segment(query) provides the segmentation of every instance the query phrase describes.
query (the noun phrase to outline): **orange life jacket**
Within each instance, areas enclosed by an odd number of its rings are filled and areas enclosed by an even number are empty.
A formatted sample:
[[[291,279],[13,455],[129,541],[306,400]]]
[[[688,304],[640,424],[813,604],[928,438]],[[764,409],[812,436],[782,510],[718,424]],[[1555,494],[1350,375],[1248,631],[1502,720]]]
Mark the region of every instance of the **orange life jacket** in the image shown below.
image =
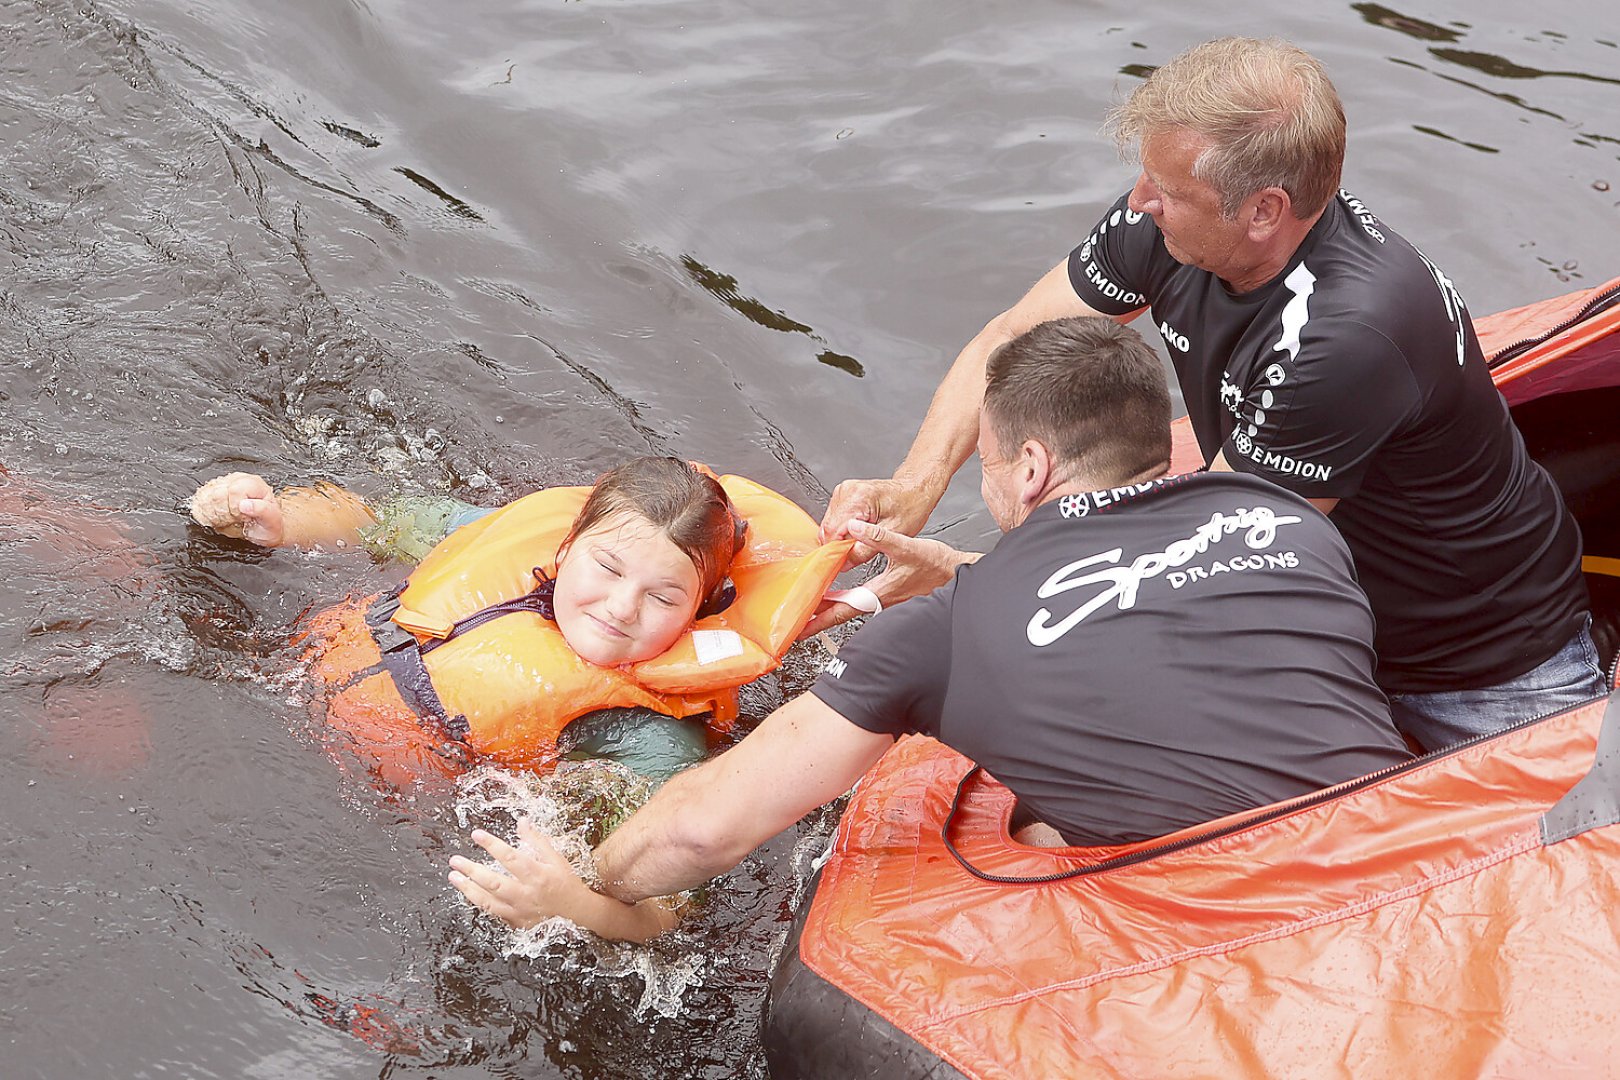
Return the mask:
[[[572,719],[600,709],[638,705],[675,718],[711,714],[711,726],[723,732],[737,716],[736,688],[774,669],[813,611],[852,546],[848,540],[819,546],[816,523],[790,500],[745,478],[727,475],[719,480],[749,527],[745,546],[729,568],[737,597],[724,611],[698,619],[667,653],[636,664],[607,669],[578,658],[553,622],[522,602],[541,578],[555,576],[557,550],[591,489],[557,488],[536,492],[457,530],[429,553],[397,596],[345,604],[318,615],[313,626],[316,672],[332,689],[328,718],[373,744],[380,741],[408,749],[407,773],[434,762],[418,720],[437,721],[477,752],[512,765],[543,765],[555,758],[557,736]],[[403,715],[418,734],[401,731]],[[406,665],[389,663],[404,654]]]

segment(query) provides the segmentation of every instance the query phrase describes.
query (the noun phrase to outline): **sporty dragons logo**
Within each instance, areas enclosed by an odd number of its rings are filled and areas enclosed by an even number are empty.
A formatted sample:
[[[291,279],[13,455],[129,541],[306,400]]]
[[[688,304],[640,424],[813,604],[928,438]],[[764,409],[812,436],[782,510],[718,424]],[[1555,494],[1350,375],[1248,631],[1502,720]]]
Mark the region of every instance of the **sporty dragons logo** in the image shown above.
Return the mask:
[[[1295,552],[1268,553],[1281,527],[1302,521],[1297,515],[1277,515],[1270,507],[1258,506],[1251,509],[1237,509],[1231,514],[1216,513],[1189,536],[1171,543],[1163,551],[1144,553],[1127,565],[1119,565],[1124,549],[1117,548],[1070,562],[1049,576],[1037,591],[1037,598],[1044,601],[1079,589],[1097,590],[1069,614],[1057,620],[1048,606],[1035,611],[1025,630],[1030,643],[1039,648],[1056,642],[1093,613],[1113,603],[1123,612],[1134,608],[1142,583],[1168,573],[1173,588],[1210,576],[1212,572],[1298,566]],[[1243,556],[1182,572],[1180,568],[1209,551],[1212,546],[1237,533],[1251,552],[1268,552],[1265,556]]]

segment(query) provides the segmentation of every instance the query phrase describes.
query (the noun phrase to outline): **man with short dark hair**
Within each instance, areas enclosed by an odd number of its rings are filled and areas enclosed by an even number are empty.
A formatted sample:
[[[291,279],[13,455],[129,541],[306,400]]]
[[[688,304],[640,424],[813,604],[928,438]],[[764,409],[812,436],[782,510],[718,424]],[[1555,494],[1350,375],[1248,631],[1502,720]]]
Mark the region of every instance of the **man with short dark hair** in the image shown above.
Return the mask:
[[[1149,306],[1176,370],[1196,437],[1210,467],[1261,476],[1312,500],[1345,535],[1377,620],[1378,676],[1403,730],[1429,749],[1588,700],[1606,690],[1592,642],[1576,527],[1549,475],[1531,460],[1487,369],[1471,322],[1452,281],[1339,186],[1346,126],[1338,96],[1319,61],[1285,42],[1229,38],[1192,48],[1156,70],[1110,118],[1123,148],[1138,148],[1142,174],[1071,254],[965,346],[936,394],[912,448],[892,479],[839,484],[823,521],[824,536],[851,534],[852,518],[915,535],[973,447],[986,359],[998,345],[1045,319],[1097,313],[1128,322]],[[869,584],[881,600],[892,603],[907,594],[903,564]],[[854,612],[838,607],[811,626],[812,632]]]
[[[995,549],[931,594],[878,614],[849,641],[812,690],[785,705],[722,757],[676,777],[595,852],[604,894],[630,904],[687,889],[726,869],[812,808],[845,792],[901,733],[928,733],[975,760],[1018,796],[1021,816],[1043,823],[1068,844],[1113,844],[1142,840],[1349,780],[1410,759],[1373,678],[1372,619],[1341,537],[1306,501],[1260,479],[1231,473],[1168,477],[1170,402],[1158,359],[1134,331],[1102,318],[1040,324],[990,358],[979,438],[985,502],[1005,534]],[[451,880],[479,908],[522,926],[557,913],[612,934],[624,925],[532,828],[519,830],[536,850],[523,853],[484,833],[474,837],[510,874],[457,857]]]

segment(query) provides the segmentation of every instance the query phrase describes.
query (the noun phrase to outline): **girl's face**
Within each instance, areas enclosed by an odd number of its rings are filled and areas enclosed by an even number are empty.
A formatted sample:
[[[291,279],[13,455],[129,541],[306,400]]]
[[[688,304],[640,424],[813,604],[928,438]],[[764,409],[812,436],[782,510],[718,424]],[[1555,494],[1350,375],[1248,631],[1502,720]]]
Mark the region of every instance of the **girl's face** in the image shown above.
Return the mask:
[[[556,624],[575,653],[587,661],[602,666],[616,666],[652,658],[668,650],[691,625],[700,602],[698,573],[690,558],[650,521],[630,511],[608,516],[576,537],[559,561],[554,598]]]

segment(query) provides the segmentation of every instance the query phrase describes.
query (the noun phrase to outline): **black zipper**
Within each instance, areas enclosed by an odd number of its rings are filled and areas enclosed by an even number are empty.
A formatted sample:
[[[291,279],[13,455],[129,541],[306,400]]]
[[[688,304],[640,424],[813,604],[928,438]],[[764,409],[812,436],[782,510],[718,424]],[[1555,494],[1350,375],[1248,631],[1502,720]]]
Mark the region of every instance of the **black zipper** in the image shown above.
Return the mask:
[[[982,770],[975,765],[959,782],[950,810],[941,828],[941,836],[949,853],[963,869],[979,880],[997,884],[1044,884],[1079,878],[1123,868],[1176,852],[1340,798],[1417,767],[1451,755],[1508,732],[1522,729],[1559,714],[1609,697],[1605,692],[1584,703],[1547,712],[1515,723],[1499,730],[1483,734],[1414,759],[1347,782],[1230,825],[1087,865],[1045,875],[1028,877],[997,875],[981,871],[968,862],[950,839],[950,830],[956,819],[967,784]],[[1618,655],[1614,666],[1620,666]],[[1609,685],[1613,685],[1612,669]]]
[[[1562,333],[1614,304],[1620,297],[1620,283],[1589,300],[1578,312],[1553,328],[1533,337],[1519,341],[1500,350],[1488,362],[1488,367],[1495,368]]]

